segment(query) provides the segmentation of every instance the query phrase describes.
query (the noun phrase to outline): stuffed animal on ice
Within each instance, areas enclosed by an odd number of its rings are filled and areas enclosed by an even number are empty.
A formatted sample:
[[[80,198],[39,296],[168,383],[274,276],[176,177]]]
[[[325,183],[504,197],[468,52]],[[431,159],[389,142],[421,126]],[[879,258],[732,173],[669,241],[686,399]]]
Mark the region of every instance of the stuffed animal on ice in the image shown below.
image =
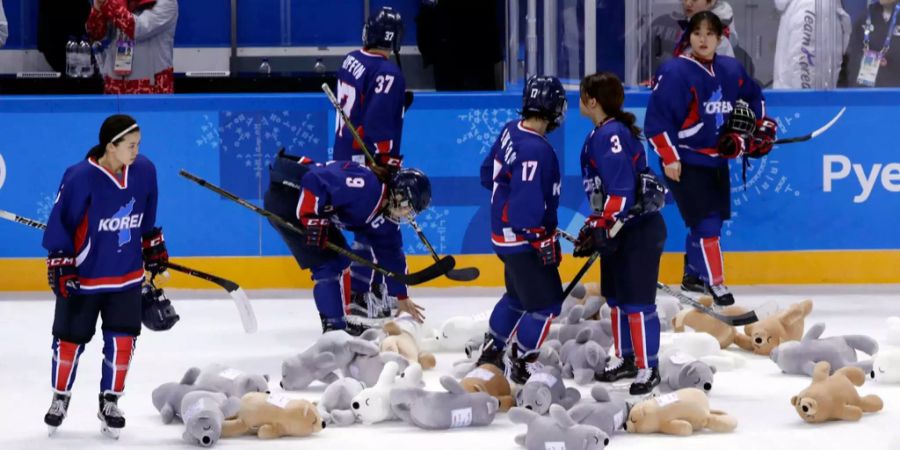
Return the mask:
[[[472,316],[458,316],[452,317],[444,321],[441,326],[438,333],[431,340],[431,342],[423,342],[422,346],[423,350],[435,352],[438,351],[463,351],[468,340],[481,338],[489,329],[488,321],[492,310],[488,310]]]
[[[660,387],[661,391],[675,391],[686,388],[695,388],[707,393],[712,390],[716,368],[683,352],[669,352],[659,358],[659,369],[661,380]]]
[[[791,341],[799,341],[803,335],[805,319],[811,312],[813,305],[812,300],[807,299],[794,304],[785,310],[744,327],[744,333],[737,333],[735,337],[735,343],[743,349],[759,355],[768,356],[772,349],[784,342]]]
[[[544,345],[558,349],[560,360],[562,364],[562,377],[568,379],[573,378],[578,385],[585,385],[593,382],[596,373],[604,371],[609,358],[605,349],[597,342],[590,340],[593,330],[584,327],[574,339],[561,344],[556,340],[545,343]]]
[[[817,323],[810,328],[800,341],[792,341],[784,342],[770,352],[769,356],[779,367],[783,372],[788,374],[812,376],[815,367],[818,362],[825,361],[829,362],[832,372],[846,366],[853,366],[861,368],[864,373],[871,373],[873,363],[871,359],[863,361],[857,361],[857,350],[872,356],[878,352],[878,344],[872,337],[857,335],[839,336],[820,339],[825,327],[825,323]]]
[[[241,400],[235,397],[228,397],[222,393],[202,391],[194,391],[185,395],[181,404],[181,416],[184,422],[185,430],[182,437],[185,442],[203,447],[210,447],[216,444],[221,436],[223,425],[226,419],[236,416],[241,406]]]
[[[211,364],[200,371],[195,384],[199,388],[223,393],[228,396],[240,398],[246,393],[253,392],[269,393],[268,380],[268,375],[249,374],[242,371],[219,364]]]
[[[425,385],[423,379],[422,380],[423,372],[422,367],[417,363],[411,363],[396,376],[394,386],[397,387],[407,387],[412,388],[416,387],[423,388]]]
[[[746,364],[745,358],[738,354],[720,349],[719,343],[714,337],[705,333],[691,332],[687,333],[666,333],[661,336],[660,358],[679,352],[687,354],[715,368],[717,372],[733,370]]]
[[[628,413],[628,405],[624,398],[612,397],[602,385],[595,385],[591,391],[591,395],[595,402],[581,402],[569,409],[568,414],[576,423],[597,427],[610,437],[617,431],[623,429]]]
[[[304,389],[317,380],[327,385],[332,383],[340,377],[334,372],[347,366],[355,355],[349,348],[349,343],[355,341],[367,342],[352,336],[342,330],[334,330],[322,334],[315,343],[299,354],[285,360],[282,365],[282,376],[281,387],[286,390],[300,390]]]
[[[397,376],[399,372],[399,367],[395,361],[386,362],[376,383],[371,387],[364,389],[352,398],[351,404],[351,408],[356,420],[364,424],[372,424],[388,420],[396,419],[396,415],[393,412],[390,406],[390,392],[395,386]]]
[[[688,308],[678,313],[674,316],[673,327],[674,332],[684,332],[686,326],[692,329],[696,332],[706,333],[714,337],[719,343],[721,349],[724,349],[734,344],[737,331],[734,327],[696,309],[692,308]],[[747,312],[747,309],[734,305],[722,309],[721,313],[727,315],[737,315]],[[708,296],[701,296],[698,301],[705,306],[712,307],[712,297]]]
[[[419,388],[393,388],[389,394],[390,406],[395,415],[405,422],[423,429],[429,429],[433,430],[477,426],[485,426],[491,424],[499,408],[499,401],[485,392],[479,392],[471,393],[464,390],[460,383],[450,376],[442,376],[439,381],[447,392],[432,392]]]
[[[410,361],[419,363],[423,369],[430,369],[436,366],[436,360],[433,354],[421,351],[416,340],[413,335],[401,329],[397,323],[392,321],[386,323],[383,328],[387,336],[380,342],[380,350],[383,352],[392,352],[397,353]]]
[[[892,316],[887,319],[887,330],[885,344],[900,347],[900,317],[896,316]]]
[[[355,421],[355,417],[351,409],[352,399],[367,387],[361,382],[352,378],[344,377],[327,386],[320,400],[315,403],[321,416],[327,425],[347,426],[352,425]]]
[[[559,340],[562,344],[575,339],[579,332],[585,329],[591,330],[590,340],[598,343],[604,350],[604,352],[608,351],[612,344],[612,329],[610,320],[587,320],[583,318],[595,314],[595,310],[599,312],[599,305],[595,302],[589,302],[586,306],[577,305],[572,308],[565,320],[556,332],[550,333],[550,338]]]
[[[177,418],[180,419],[181,405],[183,398],[187,393],[198,390],[204,390],[194,385],[195,382],[200,372],[199,368],[193,367],[188,370],[183,376],[180,382],[174,383],[175,382],[164,383],[153,390],[151,395],[153,404],[161,416],[163,423],[168,424]]]
[[[409,361],[398,353],[392,352],[381,352],[379,346],[374,342],[363,339],[348,342],[348,348],[353,356],[349,363],[342,369],[342,373],[346,376],[354,378],[364,383],[368,386],[373,386],[379,379],[384,367],[387,362],[394,362],[401,371],[406,369],[409,365]],[[366,333],[362,335],[365,337]]]
[[[577,284],[573,289],[569,296],[564,300],[561,306],[560,314],[554,322],[559,322],[560,318],[567,317],[573,306],[580,305],[584,306],[590,303],[595,303],[602,309],[606,303],[605,299],[600,294],[599,283],[587,283],[585,284]],[[600,312],[592,309],[587,317],[583,317],[588,320],[599,320],[602,318]]]
[[[240,408],[235,418],[225,421],[222,431],[222,437],[235,437],[251,433],[255,434],[262,439],[273,439],[285,436],[304,437],[321,431],[326,425],[319,415],[315,405],[305,400],[297,399],[290,399],[281,395],[275,395],[251,392],[241,398]]]
[[[887,347],[879,351],[875,356],[872,371],[869,373],[872,379],[879,383],[890,384],[900,384],[900,348],[896,347]]]
[[[855,387],[863,385],[866,377],[862,370],[857,367],[844,367],[830,375],[830,363],[823,361],[816,364],[811,385],[791,398],[791,403],[802,419],[808,423],[819,423],[832,420],[839,420],[858,421],[862,416],[864,412],[875,412],[883,409],[883,402],[877,395],[860,396]]]
[[[580,392],[574,388],[569,388],[565,386],[558,370],[551,367],[544,367],[539,371],[531,374],[527,381],[516,393],[516,402],[519,407],[523,407],[542,415],[547,413],[551,404],[559,404],[568,409],[580,400]]]
[[[515,405],[515,400],[512,394],[511,387],[503,372],[497,367],[491,364],[482,364],[465,375],[459,382],[464,390],[471,393],[484,392],[498,400],[500,411],[506,412]]]
[[[629,412],[626,424],[626,430],[630,433],[660,433],[673,435],[686,436],[690,435],[697,431],[707,428],[715,432],[731,432],[738,426],[735,418],[719,411],[710,410],[708,398],[703,391],[693,388],[687,388],[648,399],[634,405]]]
[[[517,407],[510,410],[508,415],[511,422],[528,425],[526,434],[517,435],[514,439],[517,444],[524,447],[528,450],[553,450],[557,449],[582,450],[603,450],[609,443],[609,436],[600,429],[594,426],[580,424],[573,420],[561,405],[552,405],[549,410],[550,416],[546,417],[528,409]]]

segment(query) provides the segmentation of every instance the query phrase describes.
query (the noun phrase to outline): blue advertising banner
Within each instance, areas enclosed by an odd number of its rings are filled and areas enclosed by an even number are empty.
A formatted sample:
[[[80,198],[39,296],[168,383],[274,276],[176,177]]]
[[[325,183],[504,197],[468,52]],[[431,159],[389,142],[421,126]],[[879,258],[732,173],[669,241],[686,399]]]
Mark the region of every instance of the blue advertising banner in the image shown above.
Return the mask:
[[[324,161],[331,153],[335,116],[324,95],[297,95],[188,95],[148,97],[25,97],[5,99],[0,108],[0,208],[40,220],[47,220],[64,169],[81,159],[97,139],[99,125],[107,115],[120,112],[135,116],[142,128],[141,150],[158,166],[160,192],[159,221],[166,233],[171,253],[182,256],[231,256],[284,255],[288,252],[270,226],[255,215],[181,178],[177,172],[184,168],[258,204],[268,182],[266,167],[280,147]],[[828,132],[808,142],[779,146],[765,159],[751,162],[744,182],[739,161],[732,165],[733,216],[724,229],[723,246],[728,251],[864,250],[900,249],[900,235],[892,229],[900,213],[900,161],[889,119],[900,114],[900,90],[853,90],[826,92],[767,92],[768,113],[777,119],[781,138],[806,134],[828,122],[845,106],[847,111]],[[491,254],[488,236],[488,192],[478,184],[478,169],[503,124],[516,118],[520,99],[517,94],[455,94],[419,93],[406,117],[402,152],[407,166],[421,168],[433,179],[433,206],[421,216],[421,224],[440,254]],[[571,95],[565,125],[548,137],[559,154],[564,173],[559,223],[567,229],[577,231],[588,208],[582,191],[578,155],[592,124],[578,114],[578,96]],[[16,224],[0,221],[0,257],[43,257],[39,233]],[[683,251],[685,230],[673,204],[663,209],[669,229],[668,251]],[[625,106],[642,121],[648,96],[647,92],[628,92]],[[405,230],[406,251],[412,254],[426,254],[412,230]]]

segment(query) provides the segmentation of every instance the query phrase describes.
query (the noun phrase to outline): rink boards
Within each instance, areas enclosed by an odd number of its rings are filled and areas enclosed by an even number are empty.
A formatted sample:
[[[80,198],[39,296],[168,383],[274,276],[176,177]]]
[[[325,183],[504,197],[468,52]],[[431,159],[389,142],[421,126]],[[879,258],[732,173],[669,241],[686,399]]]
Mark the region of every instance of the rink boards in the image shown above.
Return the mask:
[[[310,287],[309,275],[297,269],[277,235],[263,219],[178,177],[178,169],[186,169],[258,204],[267,184],[266,165],[280,147],[321,160],[329,159],[335,116],[323,95],[190,95],[147,97],[7,97],[0,106],[0,208],[39,220],[47,220],[63,169],[82,158],[97,137],[98,124],[109,114],[120,112],[135,115],[143,131],[142,151],[157,164],[160,188],[159,223],[163,226],[172,257],[256,288]],[[847,111],[828,132],[808,142],[781,146],[765,159],[752,163],[744,186],[738,162],[732,165],[733,217],[722,230],[729,283],[864,283],[899,282],[900,234],[893,231],[900,213],[900,163],[893,124],[900,111],[900,90],[851,90],[830,92],[767,92],[767,111],[778,119],[780,137],[803,135],[825,124],[844,106]],[[419,94],[406,117],[402,146],[406,166],[422,168],[433,180],[433,205],[419,220],[438,252],[458,255],[459,265],[475,265],[483,271],[476,285],[502,285],[500,267],[487,239],[489,192],[478,183],[478,167],[505,121],[515,119],[520,100],[517,94]],[[550,135],[564,170],[559,224],[570,231],[577,231],[588,208],[581,186],[577,155],[592,124],[578,115],[577,96],[571,95],[565,126]],[[15,223],[0,223],[0,290],[46,289],[39,233]],[[661,278],[670,282],[678,278],[685,231],[673,204],[664,210],[669,233]],[[413,269],[430,260],[412,230],[405,230],[404,239]],[[643,121],[648,92],[628,93],[626,107]],[[583,260],[568,258],[563,264],[563,272],[574,273]],[[174,277],[174,285],[201,288],[200,282]],[[431,285],[450,286],[446,279]]]

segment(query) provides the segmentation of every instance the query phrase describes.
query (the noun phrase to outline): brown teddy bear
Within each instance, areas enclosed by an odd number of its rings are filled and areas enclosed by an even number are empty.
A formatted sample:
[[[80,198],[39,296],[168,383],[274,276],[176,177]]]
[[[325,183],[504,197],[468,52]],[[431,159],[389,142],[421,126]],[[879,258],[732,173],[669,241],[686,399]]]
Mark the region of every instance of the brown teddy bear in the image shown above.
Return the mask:
[[[394,321],[388,321],[383,328],[387,336],[380,342],[380,350],[384,352],[394,352],[399,354],[408,360],[419,363],[423,369],[430,369],[436,366],[436,360],[433,354],[420,351],[417,341],[411,334],[403,330]]]
[[[812,300],[808,299],[793,304],[787,309],[776,314],[744,327],[744,333],[737,333],[735,337],[735,343],[743,349],[759,355],[768,356],[773,349],[783,342],[800,340],[804,331],[805,318],[810,314],[813,306]]]
[[[707,428],[716,432],[730,432],[736,428],[737,422],[735,418],[719,411],[710,410],[707,395],[702,391],[695,388],[686,388],[645,400],[635,405],[630,411],[625,425],[627,432],[644,434],[660,432],[666,434],[685,436],[691,435],[695,431]]]
[[[796,396],[791,397],[791,403],[802,419],[808,423],[819,423],[831,420],[841,420],[858,421],[862,416],[863,412],[876,412],[883,408],[883,400],[875,395],[860,396],[854,386],[863,386],[865,379],[865,374],[860,368],[850,366],[841,368],[829,377],[830,365],[827,361],[821,361],[815,366],[811,385]]]
[[[678,313],[673,320],[673,328],[675,332],[684,332],[686,326],[691,328],[697,332],[701,332],[706,333],[716,338],[720,345],[720,349],[725,349],[735,342],[735,338],[737,334],[737,330],[733,327],[709,315],[692,308],[688,308]],[[726,315],[738,315],[748,311],[740,306],[730,306],[723,309],[721,312]],[[705,306],[712,307],[712,297],[704,295],[697,300]]]
[[[482,364],[466,374],[460,383],[464,390],[471,393],[484,392],[499,400],[500,405],[499,410],[505,412],[515,405],[515,400],[512,394],[510,385],[503,372],[497,367],[491,364]]]
[[[305,400],[288,398],[280,395],[273,395],[253,392],[245,394],[241,399],[241,403],[236,418],[225,421],[222,431],[222,437],[236,437],[252,432],[262,439],[271,439],[287,436],[305,437],[322,430],[325,425],[314,404]]]

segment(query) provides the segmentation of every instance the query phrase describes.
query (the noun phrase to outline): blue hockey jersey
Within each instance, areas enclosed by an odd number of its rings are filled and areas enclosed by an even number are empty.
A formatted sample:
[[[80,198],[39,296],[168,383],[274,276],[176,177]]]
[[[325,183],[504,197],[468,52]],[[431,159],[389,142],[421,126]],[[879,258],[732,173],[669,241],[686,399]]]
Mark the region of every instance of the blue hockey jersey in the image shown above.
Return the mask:
[[[383,56],[363,50],[356,50],[346,56],[337,75],[338,83],[336,96],[343,109],[372,153],[385,153],[395,157],[399,155],[404,112],[405,80],[398,66]],[[349,160],[365,164],[365,157],[339,113],[336,112],[336,130],[333,159],[342,161]]]
[[[689,55],[682,55],[663,64],[656,76],[646,113],[644,130],[651,146],[666,165],[679,160],[687,164],[717,167],[727,165],[727,160],[719,157],[716,147],[720,129],[725,123],[737,100],[745,100],[759,120],[765,116],[764,99],[760,87],[747,73],[744,68],[735,58],[716,54],[710,63],[701,62]]]
[[[63,176],[54,206],[51,212],[43,238],[43,247],[52,252],[60,251],[75,256],[82,294],[124,291],[140,285],[144,274],[141,237],[155,226],[157,207],[157,185],[156,170],[151,161],[139,154],[133,164],[125,167],[119,176],[108,171],[92,159],[82,161],[68,168]]]
[[[600,123],[586,138],[580,157],[584,189],[591,204],[610,224],[623,217],[635,203],[637,194],[637,181],[639,174],[647,170],[647,158],[641,142],[633,136],[629,128],[614,118],[607,118],[604,122]]]
[[[406,273],[407,268],[402,239],[399,229],[400,224],[382,214],[382,204],[387,194],[387,189],[368,168],[350,161],[334,161],[325,165],[317,164],[311,165],[301,180],[301,190],[297,206],[297,218],[314,216],[327,217],[338,226],[354,233],[357,240],[372,247],[376,261],[385,268],[398,273]],[[388,295],[402,297],[407,295],[406,285],[386,276]]]
[[[558,223],[557,214],[561,186],[559,164],[554,149],[544,136],[525,127],[520,120],[507,123],[482,164],[480,176],[482,185],[491,191],[491,238],[494,249],[499,254],[515,253],[531,249],[528,240],[529,235],[555,232]]]

